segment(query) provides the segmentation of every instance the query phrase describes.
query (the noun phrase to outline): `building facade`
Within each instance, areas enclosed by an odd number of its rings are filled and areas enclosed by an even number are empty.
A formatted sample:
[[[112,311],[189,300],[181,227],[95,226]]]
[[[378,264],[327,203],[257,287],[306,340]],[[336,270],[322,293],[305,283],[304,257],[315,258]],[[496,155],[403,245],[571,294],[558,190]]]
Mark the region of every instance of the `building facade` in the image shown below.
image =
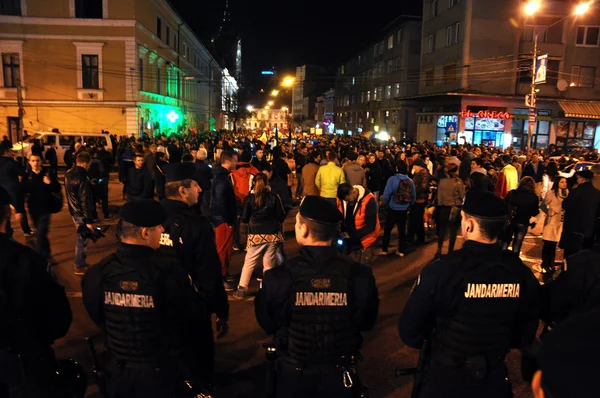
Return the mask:
[[[286,120],[287,118],[289,123],[289,108],[273,109],[267,107],[265,108],[255,108],[252,112],[252,117],[246,119],[243,125],[246,129],[253,131],[273,131],[277,129],[280,131],[287,130],[287,125]]]
[[[177,13],[163,0],[54,0],[51,7],[46,0],[15,0],[7,2],[0,16],[0,51],[4,65],[0,77],[0,101],[3,111],[0,133],[9,135],[15,142],[21,114],[23,129],[30,133],[55,129],[66,132],[96,132],[107,131],[121,135],[134,135],[163,133],[170,134],[189,128],[204,130],[221,128],[225,123],[222,87],[226,84],[228,92],[232,90],[231,76],[225,84],[223,70]]]
[[[492,0],[423,0],[423,13],[421,68],[419,95],[415,98],[419,104],[417,141],[471,143],[521,149],[526,148],[531,122],[532,126],[531,147],[542,148],[554,143],[561,147],[600,147],[600,87],[597,74],[600,63],[600,15],[596,4],[583,16],[574,16],[572,12],[578,1],[545,0],[536,16],[526,16],[523,11],[524,1],[514,0],[503,2]],[[534,40],[538,36],[538,56],[547,54],[546,83],[537,85],[537,104],[531,111],[525,103],[525,96],[531,89]]]
[[[318,96],[322,95],[324,91],[330,88],[332,81],[327,78],[329,71],[327,68],[313,65],[304,65],[296,68],[295,82],[292,91],[292,112],[295,123],[303,125],[306,127],[314,127],[316,122],[315,113],[315,105]]]
[[[354,135],[369,132],[380,133],[385,132],[398,139],[406,138],[416,131],[416,109],[411,101],[405,101],[403,98],[417,96],[419,88],[418,79],[420,67],[421,33],[421,18],[417,16],[401,16],[380,31],[373,42],[367,47],[362,49],[348,60],[338,67],[335,91],[336,96],[335,117],[336,131]]]

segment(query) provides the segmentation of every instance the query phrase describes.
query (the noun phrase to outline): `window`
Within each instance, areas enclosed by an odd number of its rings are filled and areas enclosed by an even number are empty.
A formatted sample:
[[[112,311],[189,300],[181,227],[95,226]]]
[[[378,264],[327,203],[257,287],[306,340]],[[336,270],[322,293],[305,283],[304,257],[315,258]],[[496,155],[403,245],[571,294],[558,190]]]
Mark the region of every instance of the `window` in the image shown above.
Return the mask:
[[[340,68],[340,75],[344,75],[345,71],[345,67],[343,64]]]
[[[157,94],[162,94],[162,90],[161,85],[162,87],[161,80],[161,73],[160,66],[157,66],[157,75],[156,73],[157,81],[157,91],[156,89]]]
[[[394,35],[389,35],[387,41],[387,48],[388,50],[393,48],[394,44]]]
[[[387,60],[387,73],[389,74],[393,73],[394,70],[393,69],[394,65],[393,60],[389,60],[388,62]]]
[[[361,92],[360,102],[361,104],[364,103],[365,97],[365,92]]]
[[[351,83],[352,81],[352,86],[354,86],[356,81],[356,78],[354,77],[352,77]]]
[[[572,74],[570,86],[575,87],[583,87],[590,88],[594,87],[594,83],[596,71],[596,67],[578,66],[572,66]]]
[[[103,19],[103,0],[75,0],[75,18],[82,18]]]
[[[4,87],[13,88],[17,87],[20,79],[20,70],[19,53],[2,53],[2,61],[4,81]]]
[[[83,54],[82,57],[82,88],[91,89],[99,89],[99,70],[98,55],[87,55]]]
[[[531,62],[524,62],[519,65],[518,78],[519,83],[526,83],[530,84],[532,79],[531,74],[531,69],[532,67]]]
[[[395,70],[398,71],[401,69],[401,58],[399,57],[398,56],[395,60]]]
[[[170,41],[171,35],[170,28],[167,24],[165,27],[165,42],[169,47],[170,45]]]
[[[377,90],[377,99],[378,101],[382,101],[383,99],[383,87],[378,87]]]
[[[438,1],[436,0],[431,0],[430,5],[430,18],[437,16],[437,11]]]
[[[185,58],[187,58],[189,48],[188,47],[187,43],[185,42],[183,42],[183,49],[184,47],[183,56]]]
[[[384,41],[382,40],[379,44],[379,55],[382,55],[384,52]]]
[[[371,92],[372,91],[368,90],[366,96],[366,101],[369,102],[371,101]]]
[[[446,33],[446,46],[451,46],[449,45],[453,44],[454,39],[453,30],[453,26],[451,25],[452,26],[447,26]]]
[[[375,88],[373,91],[373,101],[378,101],[378,88]]]
[[[178,50],[178,37],[176,33],[173,33],[173,47],[177,52]]]
[[[358,57],[357,63],[360,65],[361,63],[362,57],[360,54]]]
[[[384,74],[384,63],[385,62],[381,61],[378,66],[378,77],[382,77]]]
[[[456,79],[456,73],[457,65],[455,64],[451,64],[443,67],[443,82],[446,83],[450,83],[455,81]]]
[[[454,27],[454,39],[455,43],[457,43],[459,42],[460,34],[460,24],[461,23],[457,22]]]
[[[21,10],[21,0],[0,0],[0,15],[4,15],[21,16],[22,11]]]
[[[428,40],[428,53],[432,53],[435,49],[435,34],[431,34],[433,35],[429,35]]]
[[[392,95],[392,87],[391,85],[387,85],[386,87],[385,96],[386,99],[390,99]]]
[[[531,42],[534,41],[536,33],[538,36],[538,42],[546,42],[547,36],[548,26],[544,25],[525,25],[523,37],[523,41]]]
[[[433,86],[434,84],[434,68],[430,68],[425,71],[425,85],[428,86]]]
[[[158,38],[161,39],[162,37],[162,19],[159,17],[157,17],[156,32]]]
[[[400,83],[396,83],[395,86],[394,98],[395,97],[400,97]]]
[[[378,54],[378,45],[376,44],[373,49],[373,57],[376,57]]]
[[[143,58],[139,58],[139,89],[140,91],[144,91],[144,60]]]
[[[576,41],[576,45],[581,46],[598,46],[599,42],[600,32],[600,26],[578,26],[577,31]]]
[[[397,44],[400,44],[402,40],[402,29],[400,29],[397,33],[396,35],[397,39],[395,40],[397,40]]]
[[[460,3],[460,0],[448,0],[448,9],[449,9]]]

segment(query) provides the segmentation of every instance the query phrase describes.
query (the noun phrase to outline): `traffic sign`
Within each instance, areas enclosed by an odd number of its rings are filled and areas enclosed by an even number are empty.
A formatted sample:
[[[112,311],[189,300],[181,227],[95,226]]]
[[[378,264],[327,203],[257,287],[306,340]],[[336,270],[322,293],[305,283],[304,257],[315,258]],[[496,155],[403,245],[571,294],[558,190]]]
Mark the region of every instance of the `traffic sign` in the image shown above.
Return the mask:
[[[457,123],[455,122],[447,122],[446,125],[446,133],[456,133],[457,127]]]

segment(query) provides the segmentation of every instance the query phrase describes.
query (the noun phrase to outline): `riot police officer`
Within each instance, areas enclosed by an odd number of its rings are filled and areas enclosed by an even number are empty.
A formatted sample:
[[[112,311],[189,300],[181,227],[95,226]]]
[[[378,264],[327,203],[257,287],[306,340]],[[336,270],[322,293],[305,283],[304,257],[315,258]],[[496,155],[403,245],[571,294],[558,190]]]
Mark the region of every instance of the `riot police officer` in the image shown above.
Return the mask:
[[[548,325],[556,324],[573,315],[585,311],[600,310],[600,246],[596,248],[582,251],[570,256],[565,260],[566,264],[565,271],[561,272],[555,281],[542,285],[543,295],[541,317]]]
[[[274,335],[278,350],[276,392],[278,397],[359,397],[362,387],[356,371],[356,358],[362,342],[361,332],[371,330],[376,322],[379,305],[378,291],[373,274],[369,268],[353,261],[347,256],[339,253],[332,244],[338,232],[339,223],[342,217],[335,205],[320,197],[308,197],[303,200],[296,218],[295,231],[296,240],[300,244],[299,255],[280,266],[265,272],[261,289],[255,301],[256,316],[259,324],[268,334]]]
[[[72,313],[63,287],[53,281],[47,270],[47,260],[30,248],[13,241],[7,233],[7,223],[11,215],[10,205],[11,199],[7,191],[0,187],[0,369],[0,397],[43,398],[52,397],[56,365],[51,345],[57,339],[66,335],[72,320]]]
[[[119,241],[117,251],[89,269],[82,279],[83,302],[90,317],[104,331],[106,352],[105,367],[108,374],[102,387],[109,397],[151,397],[162,398],[174,396],[185,380],[195,380],[201,371],[198,356],[202,349],[196,334],[210,325],[207,311],[195,293],[189,279],[180,266],[167,262],[154,252],[159,248],[166,214],[159,203],[151,200],[142,200],[125,204],[121,210],[117,231]]]
[[[504,359],[510,348],[525,348],[534,340],[538,324],[539,284],[531,272],[514,253],[501,250],[497,238],[504,225],[507,214],[507,205],[502,200],[491,193],[473,191],[467,195],[462,210],[462,232],[465,242],[463,248],[427,265],[422,271],[413,289],[399,322],[400,337],[407,346],[420,349],[425,360],[419,362],[425,365],[415,383],[416,392],[412,396],[425,397],[510,397],[512,394]]]
[[[200,187],[194,179],[196,169],[194,163],[172,163],[166,169],[166,182],[165,189],[167,198],[161,201],[160,205],[164,208],[167,217],[164,223],[164,230],[160,242],[160,253],[168,257],[175,259],[183,265],[185,271],[192,279],[197,289],[199,294],[206,303],[209,313],[215,313],[217,318],[217,338],[224,337],[228,331],[228,323],[229,307],[228,298],[223,285],[221,273],[221,265],[216,248],[214,230],[207,218],[197,213],[193,208],[198,202]],[[206,367],[203,373],[207,383],[212,383],[212,377],[214,357],[214,348],[212,344],[212,331],[207,331],[210,335],[202,339],[208,342],[203,351],[204,357],[202,362]]]

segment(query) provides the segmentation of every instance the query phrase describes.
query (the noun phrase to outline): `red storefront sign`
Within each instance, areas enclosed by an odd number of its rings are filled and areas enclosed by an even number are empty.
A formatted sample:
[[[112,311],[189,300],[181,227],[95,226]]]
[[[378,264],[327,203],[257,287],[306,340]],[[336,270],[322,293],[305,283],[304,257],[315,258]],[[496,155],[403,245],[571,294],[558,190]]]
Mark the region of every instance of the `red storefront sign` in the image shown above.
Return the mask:
[[[459,113],[462,118],[470,118],[474,117],[481,118],[507,119],[510,119],[511,117],[510,113],[506,112],[501,112],[485,110],[479,111],[474,113],[469,110],[464,110]]]

